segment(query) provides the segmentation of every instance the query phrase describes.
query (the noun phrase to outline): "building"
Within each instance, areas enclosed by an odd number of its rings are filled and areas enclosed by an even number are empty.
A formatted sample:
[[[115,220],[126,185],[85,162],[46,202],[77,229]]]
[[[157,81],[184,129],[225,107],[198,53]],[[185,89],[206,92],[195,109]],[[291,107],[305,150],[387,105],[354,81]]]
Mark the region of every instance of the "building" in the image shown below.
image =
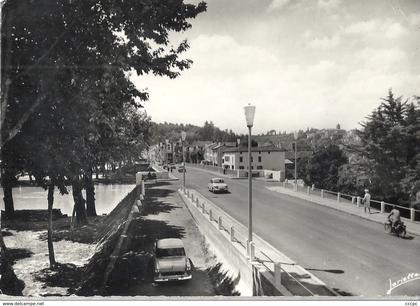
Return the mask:
[[[213,165],[216,163],[216,159],[215,154],[213,150],[214,146],[215,147],[219,145],[216,143],[210,143],[212,144],[205,145],[204,150],[204,161],[209,164]]]
[[[251,152],[252,170],[262,170],[285,171],[285,151],[281,149],[274,146],[268,147],[252,147]],[[226,169],[235,170],[239,169],[240,170],[244,169],[244,170],[248,169],[248,149],[243,147],[233,147],[229,148],[225,148],[223,152],[222,163],[222,167]]]
[[[163,164],[168,163],[173,163],[175,158],[176,151],[178,146],[177,143],[165,142],[160,142],[160,143],[150,146],[148,152],[148,157],[149,159]]]
[[[236,142],[222,142],[224,143],[218,142],[220,143],[213,143],[209,145],[206,146],[204,152],[204,160],[208,163],[214,166],[221,166],[223,161],[222,162],[223,154],[224,150],[228,148],[233,148],[237,146]]]

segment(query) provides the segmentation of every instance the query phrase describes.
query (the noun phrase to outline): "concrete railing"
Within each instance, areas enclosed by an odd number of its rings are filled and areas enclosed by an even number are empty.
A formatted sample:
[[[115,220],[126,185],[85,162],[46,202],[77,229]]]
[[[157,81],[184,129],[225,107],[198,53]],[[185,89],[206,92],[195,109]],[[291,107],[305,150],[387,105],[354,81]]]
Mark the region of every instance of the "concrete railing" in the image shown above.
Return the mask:
[[[328,190],[305,186],[297,185],[293,183],[284,181],[281,185],[285,188],[293,190],[300,193],[304,193],[322,198],[336,201],[338,203],[350,203],[355,205],[358,207],[363,207],[362,197]],[[386,213],[391,211],[392,207],[397,207],[400,211],[402,217],[413,222],[420,221],[420,210],[403,206],[376,200],[371,200],[370,205],[371,209],[376,210],[382,213]]]
[[[179,190],[210,223],[214,224],[214,227],[225,234],[228,238],[231,244],[235,245],[247,257],[249,261],[262,265],[271,275],[275,288],[284,295],[293,295],[308,296],[319,295],[310,289],[293,275],[296,272],[290,272],[287,267],[298,267],[293,263],[289,263],[279,262],[273,259],[274,256],[266,253],[253,242],[249,243],[248,239],[244,234],[244,226],[224,212],[223,210],[207,200],[197,192],[187,189]],[[327,289],[328,295],[336,294]]]

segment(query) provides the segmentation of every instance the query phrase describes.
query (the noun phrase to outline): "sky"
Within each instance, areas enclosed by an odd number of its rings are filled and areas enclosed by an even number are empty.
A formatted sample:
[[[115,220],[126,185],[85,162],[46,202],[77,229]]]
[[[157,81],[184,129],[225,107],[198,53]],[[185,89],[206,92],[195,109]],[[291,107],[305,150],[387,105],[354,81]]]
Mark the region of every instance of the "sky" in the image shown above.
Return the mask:
[[[193,29],[172,35],[174,42],[187,38],[191,48],[183,55],[194,62],[192,67],[175,80],[151,76],[134,76],[133,80],[137,87],[149,89],[150,100],[145,103],[145,109],[155,122],[191,123],[202,126],[205,121],[212,121],[218,127],[244,134],[247,130],[243,107],[249,103],[256,106],[256,111],[253,132],[264,133],[273,129],[277,131],[291,131],[309,128],[334,128],[338,122],[345,129],[358,128],[365,119],[381,102],[380,98],[385,97],[391,87],[396,96],[410,98],[420,94],[420,0],[207,0],[207,11],[191,21]]]

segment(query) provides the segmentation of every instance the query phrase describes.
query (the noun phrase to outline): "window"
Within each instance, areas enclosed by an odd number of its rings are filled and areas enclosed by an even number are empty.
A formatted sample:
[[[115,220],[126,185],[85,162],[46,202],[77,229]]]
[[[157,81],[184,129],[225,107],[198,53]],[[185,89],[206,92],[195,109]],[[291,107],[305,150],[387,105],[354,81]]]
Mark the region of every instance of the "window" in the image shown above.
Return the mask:
[[[239,162],[243,162],[243,157],[241,155],[239,158]]]
[[[257,166],[257,169],[262,170],[263,168],[263,166],[259,165],[261,166]]]
[[[255,167],[251,166],[251,170],[255,169],[253,168]]]
[[[224,180],[220,178],[214,178],[216,179],[211,179],[210,182],[213,183],[224,183]]]
[[[262,162],[262,157],[260,156],[258,156],[258,162]]]
[[[270,152],[267,153],[270,154]]]
[[[260,156],[261,155],[261,151],[259,151]]]
[[[251,155],[251,162],[253,162],[253,157]]]
[[[181,256],[185,256],[185,252],[183,248],[170,248],[166,249],[157,249],[156,252],[156,257],[160,258],[163,257]]]
[[[239,166],[239,169],[243,170],[244,168],[244,166]]]
[[[234,165],[233,166],[232,164],[231,169],[234,170]]]
[[[227,162],[231,161],[230,160],[230,157],[229,156],[225,156],[224,160]]]

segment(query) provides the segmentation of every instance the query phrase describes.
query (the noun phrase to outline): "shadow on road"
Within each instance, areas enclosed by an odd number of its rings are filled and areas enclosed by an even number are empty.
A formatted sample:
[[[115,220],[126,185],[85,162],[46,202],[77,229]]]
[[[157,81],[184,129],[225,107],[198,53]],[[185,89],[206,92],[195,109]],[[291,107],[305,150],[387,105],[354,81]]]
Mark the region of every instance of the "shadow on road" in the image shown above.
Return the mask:
[[[401,237],[402,239],[407,240],[413,240],[414,238],[414,236],[408,235],[404,237]]]
[[[282,276],[282,283],[293,295],[300,296],[312,296],[316,293],[317,295],[324,296],[331,296],[333,295],[330,290],[326,287],[322,285],[314,284],[311,281],[311,277],[308,275],[301,275],[296,273],[292,273],[288,274],[284,273],[284,276]]]
[[[163,186],[169,184],[166,182],[162,182],[162,185],[153,185],[152,190],[153,188],[152,196],[147,196],[143,202],[143,206],[144,204],[142,215],[156,215],[160,213],[168,213],[172,211],[175,207],[171,203],[163,202],[158,198],[165,198],[171,196],[176,192],[174,190],[163,188],[154,188],[158,186]]]
[[[212,281],[216,295],[229,296],[236,296],[240,295],[238,291],[235,290],[235,286],[238,284],[240,277],[239,275],[235,278],[230,277],[227,272],[222,271],[222,263],[218,263],[212,267],[207,269],[206,272],[209,276]]]
[[[170,185],[170,182],[164,181],[158,181],[154,182],[146,185],[153,187],[157,187]]]
[[[353,296],[355,295],[351,293],[337,288],[333,288],[334,291],[341,296]]]
[[[336,269],[323,269],[309,268],[305,268],[306,270],[311,271],[317,271],[330,273],[337,274],[343,274],[344,272],[344,270]]]

